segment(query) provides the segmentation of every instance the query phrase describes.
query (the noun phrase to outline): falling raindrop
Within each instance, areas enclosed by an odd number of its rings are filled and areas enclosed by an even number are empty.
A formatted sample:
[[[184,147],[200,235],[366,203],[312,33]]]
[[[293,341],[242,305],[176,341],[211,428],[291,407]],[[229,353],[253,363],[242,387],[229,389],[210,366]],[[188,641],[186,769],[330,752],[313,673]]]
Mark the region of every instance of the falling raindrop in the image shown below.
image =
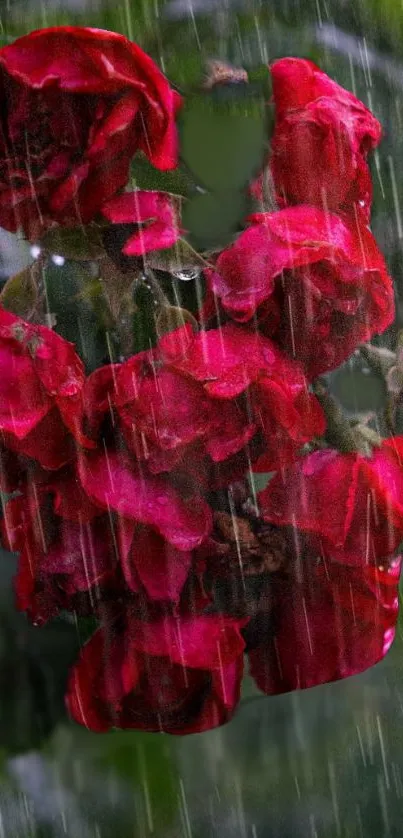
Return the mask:
[[[57,254],[52,254],[51,259],[54,264],[61,267],[65,264],[65,257],[61,255]]]
[[[31,256],[35,259],[39,258],[39,257],[41,253],[41,249],[39,245],[35,244],[31,246],[30,251]]]

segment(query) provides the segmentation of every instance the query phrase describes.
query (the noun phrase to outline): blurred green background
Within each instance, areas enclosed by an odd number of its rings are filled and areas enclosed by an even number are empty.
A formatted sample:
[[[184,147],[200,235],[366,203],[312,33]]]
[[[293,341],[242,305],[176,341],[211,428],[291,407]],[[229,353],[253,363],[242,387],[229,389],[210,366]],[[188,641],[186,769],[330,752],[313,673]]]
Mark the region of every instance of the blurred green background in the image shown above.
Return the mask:
[[[224,729],[182,739],[136,733],[91,734],[69,723],[62,708],[65,671],[83,639],[76,625],[58,621],[44,629],[33,629],[14,610],[11,587],[15,559],[4,554],[1,558],[0,617],[0,838],[90,838],[283,838],[296,835],[311,838],[403,836],[403,642],[401,630],[387,659],[371,671],[345,682],[279,698],[258,697],[247,682],[244,700],[235,720]],[[262,86],[233,102],[227,125],[221,126],[230,161],[226,166],[214,155],[214,125],[193,114],[198,102],[195,93],[205,59],[218,58],[258,71],[267,60],[288,54],[309,57],[346,87],[355,91],[374,111],[384,126],[385,138],[372,164],[375,191],[372,226],[395,279],[398,326],[403,325],[403,224],[400,212],[403,202],[403,7],[400,0],[179,0],[45,0],[0,0],[0,38],[3,43],[32,29],[55,24],[93,25],[126,33],[151,54],[177,86],[192,98],[182,126],[185,162],[207,188],[206,196],[196,197],[188,210],[188,225],[196,242],[210,244],[216,233],[230,236],[246,210],[244,182],[264,156]],[[381,411],[385,395],[379,381],[358,357],[332,375],[332,387],[349,412]],[[30,259],[26,247],[0,230],[0,278],[5,279]],[[195,152],[194,139],[202,123],[206,131]],[[383,342],[393,343],[393,329]],[[241,127],[240,114],[249,130]]]

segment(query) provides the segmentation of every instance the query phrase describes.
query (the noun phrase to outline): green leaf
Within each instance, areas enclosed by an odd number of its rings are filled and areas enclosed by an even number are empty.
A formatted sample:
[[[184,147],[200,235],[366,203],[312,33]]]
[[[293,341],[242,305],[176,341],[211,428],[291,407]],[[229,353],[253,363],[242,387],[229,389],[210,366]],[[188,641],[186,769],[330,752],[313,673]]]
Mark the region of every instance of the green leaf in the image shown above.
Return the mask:
[[[147,254],[145,258],[146,264],[154,270],[164,271],[173,274],[182,270],[203,269],[207,264],[207,260],[202,256],[184,239],[180,239],[173,247],[158,251],[152,251]]]
[[[59,729],[50,745],[49,755],[56,754],[59,775],[66,788],[75,786],[75,767],[78,757],[81,765],[82,784],[85,792],[84,803],[88,801],[94,781],[98,788],[114,784],[119,799],[119,790],[129,795],[124,812],[114,809],[117,816],[132,813],[132,808],[128,805],[130,800],[138,819],[140,810],[144,815],[148,834],[166,835],[177,816],[178,800],[180,792],[178,774],[174,761],[175,745],[169,737],[137,731],[115,731],[99,736],[74,725]],[[102,795],[98,795],[98,809],[102,801]],[[117,835],[130,835],[125,830]]]
[[[186,282],[181,271],[173,274],[167,272],[157,271],[156,275],[161,288],[167,299],[168,303],[174,306],[178,306],[185,309],[196,317],[200,314],[205,295],[205,283],[203,275],[199,268],[194,267],[186,269]]]
[[[144,154],[138,153],[133,160],[131,166],[131,185],[137,189],[162,191],[178,195],[187,196],[193,194],[195,190],[195,185],[190,175],[186,172],[184,168],[179,167],[170,171],[162,171],[153,167]]]
[[[194,316],[187,310],[178,306],[163,306],[159,311],[156,317],[156,333],[159,338],[166,334],[187,324],[189,324],[193,327],[195,331],[198,329],[198,324]]]
[[[385,384],[381,377],[377,375],[359,358],[353,358],[329,376],[331,390],[341,404],[344,409],[354,414],[380,411],[385,407],[386,391]]]
[[[104,254],[104,249],[102,245],[101,229],[95,225],[89,225],[73,228],[57,228],[49,231],[41,241],[41,246],[50,253],[61,255],[67,259],[83,261],[100,259]]]
[[[136,306],[136,310],[132,319],[133,341],[132,354],[146,350],[155,345],[157,340],[155,316],[155,303],[154,296],[145,284],[141,284],[134,290],[134,301]]]
[[[0,303],[7,311],[29,320],[35,309],[38,302],[38,296],[37,287],[34,274],[35,270],[35,263],[34,263],[8,279],[4,286],[0,295]]]
[[[248,76],[249,84],[253,87],[255,86],[260,89],[265,98],[266,102],[270,102],[272,91],[271,75],[267,63],[255,65],[255,66],[248,70]],[[274,118],[272,114],[270,118]]]
[[[180,115],[181,152],[184,161],[201,185],[209,190],[240,190],[256,175],[263,164],[268,149],[268,129],[267,110],[262,97],[239,102],[235,97],[236,90],[231,93],[232,101],[220,101],[212,94],[197,95],[187,101]]]
[[[103,300],[98,294],[94,294],[94,279],[84,267],[74,262],[67,262],[62,266],[57,266],[49,262],[44,272],[48,310],[56,319],[56,330],[61,336],[75,344],[78,353],[84,362],[88,371],[96,369],[109,355],[108,337],[106,328],[108,315]]]

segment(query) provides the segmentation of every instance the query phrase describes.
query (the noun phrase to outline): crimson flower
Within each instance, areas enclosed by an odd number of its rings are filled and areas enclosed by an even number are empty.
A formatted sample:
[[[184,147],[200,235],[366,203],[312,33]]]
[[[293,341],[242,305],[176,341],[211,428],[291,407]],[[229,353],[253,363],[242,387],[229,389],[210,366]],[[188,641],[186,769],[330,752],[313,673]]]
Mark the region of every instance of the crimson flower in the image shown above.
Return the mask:
[[[358,345],[385,330],[394,320],[393,287],[382,256],[368,228],[358,221],[347,220],[314,207],[298,206],[271,213],[256,214],[250,218],[251,224],[232,245],[219,255],[215,268],[205,272],[210,288],[221,301],[224,308],[236,320],[249,321],[257,312],[261,328],[276,339],[278,343],[303,364],[309,378],[336,367],[350,355]]]
[[[245,622],[215,615],[201,616],[164,617],[147,623],[129,616],[100,628],[83,648],[79,659],[70,675],[67,699],[68,710],[76,721],[92,730],[102,732],[112,728],[137,729],[182,735],[207,730],[225,723],[231,718],[239,700],[243,663],[244,642],[239,632]]]
[[[192,566],[192,551],[201,545],[211,531],[212,523],[211,511],[194,483],[185,491],[173,481],[159,475],[151,475],[145,468],[122,451],[108,450],[80,458],[79,471],[82,487],[89,498],[116,520],[117,538],[121,568],[128,589],[134,593],[139,593],[144,590],[150,600],[178,601]]]
[[[243,464],[243,473],[248,468],[248,457],[255,461],[264,449],[266,464],[277,466],[296,456],[301,446],[324,429],[324,417],[316,398],[308,392],[305,378],[298,364],[282,354],[270,340],[234,324],[227,324],[220,329],[194,334],[190,325],[180,328],[162,337],[154,350],[137,354],[123,363],[102,367],[88,377],[85,389],[85,409],[92,435],[96,437],[105,419],[114,422],[113,436],[121,431],[128,449],[137,461],[145,463],[149,472],[156,474],[176,470],[199,483],[213,480],[218,467],[223,481],[227,473],[230,482]]]
[[[184,381],[199,385],[208,405],[213,421],[207,433],[206,449],[213,461],[220,462],[241,450],[251,435],[249,428],[253,428],[262,435],[267,464],[275,467],[293,458],[304,443],[324,431],[324,417],[316,398],[308,392],[305,378],[298,364],[289,359],[269,340],[248,329],[229,323],[220,328],[193,334],[191,327],[185,327],[162,337],[158,348],[167,366],[184,376]],[[180,415],[180,404],[176,409]]]
[[[110,598],[114,591],[131,599],[135,593],[151,602],[178,603],[192,566],[192,548],[202,542],[210,524],[210,512],[205,503],[200,513],[192,513],[176,494],[167,492],[165,497],[160,494],[166,487],[157,481],[148,486],[148,494],[143,500],[143,514],[140,509],[142,500],[137,500],[137,511],[129,508],[127,515],[120,515],[114,510],[113,499],[107,513],[104,504],[95,504],[84,491],[73,469],[68,467],[50,477],[44,473],[38,473],[25,485],[23,494],[9,500],[5,505],[2,526],[3,545],[8,549],[20,553],[15,587],[18,608],[27,612],[34,623],[45,622],[62,608],[76,609],[79,595],[88,594],[87,598],[81,597],[82,604],[89,603],[97,614],[102,600]],[[162,509],[175,497],[177,506],[172,508],[173,521],[169,522],[170,508]],[[162,518],[165,512],[165,539],[159,530],[164,530]],[[117,479],[123,475],[115,472]]]
[[[271,143],[270,165],[278,203],[282,206],[306,203],[333,212],[360,212],[368,221],[372,200],[372,185],[370,172],[366,161],[368,153],[379,144],[382,132],[379,122],[360,100],[335,82],[310,61],[296,58],[283,58],[270,65],[276,114],[275,128]],[[252,190],[260,197],[262,184],[258,181]]]
[[[170,169],[176,166],[178,153],[175,118],[181,99],[149,56],[122,35],[97,29],[66,26],[40,30],[18,39],[0,50],[0,225],[11,231],[22,228],[29,239],[35,238],[53,224],[74,225],[90,221],[106,201],[127,183],[130,162],[136,151],[142,150],[156,168]]]
[[[383,441],[380,447],[373,450],[372,456],[367,458],[358,453],[344,454],[331,449],[317,451],[302,458],[274,476],[267,486],[258,496],[263,519],[279,526],[291,525],[313,537],[318,545],[318,553],[345,564],[354,565],[358,562],[370,565],[393,555],[403,538],[403,437],[396,437]]]
[[[43,326],[32,325],[0,308],[0,432],[2,444],[5,448],[33,459],[46,469],[57,469],[73,458],[77,444],[91,448],[92,443],[83,433],[83,407],[82,396],[85,377],[83,364],[71,344],[51,330]]]
[[[122,365],[116,376],[116,386],[115,403],[128,446],[140,459],[146,460],[152,472],[169,471],[181,465],[188,471],[186,461],[192,453],[199,460],[206,456],[213,462],[220,462],[243,449],[256,432],[256,423],[238,406],[232,400],[221,403],[212,398],[203,385],[175,366],[175,359],[163,359],[163,352],[169,341],[162,341],[155,352],[134,357]],[[191,339],[191,330],[180,330]]]

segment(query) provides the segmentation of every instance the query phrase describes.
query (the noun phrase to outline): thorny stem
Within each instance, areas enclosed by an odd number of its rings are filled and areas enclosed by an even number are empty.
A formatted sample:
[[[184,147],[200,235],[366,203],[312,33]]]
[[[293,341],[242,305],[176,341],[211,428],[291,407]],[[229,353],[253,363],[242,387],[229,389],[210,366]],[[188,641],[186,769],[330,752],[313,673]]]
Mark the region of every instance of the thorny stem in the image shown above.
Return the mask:
[[[277,203],[275,199],[275,193],[273,180],[269,164],[267,164],[263,170],[262,181],[262,200],[264,212],[272,212],[278,209]]]
[[[360,346],[359,351],[362,356],[374,372],[383,378],[385,378],[390,369],[396,364],[396,354],[390,350],[382,347],[377,347],[369,343]]]
[[[384,383],[386,388],[386,402],[384,410],[384,420],[387,431],[393,435],[396,431],[396,408],[401,394],[391,385],[392,379],[391,377],[394,373],[399,371],[399,363],[398,354],[400,338],[398,341],[397,351],[395,352],[382,347],[377,347],[369,343],[362,345],[359,350],[362,356],[367,362],[376,375],[380,377]]]
[[[323,379],[319,378],[313,385],[313,389],[324,411],[327,423],[326,434],[326,438],[330,445],[334,445],[339,450],[344,453],[358,452],[366,456],[370,456],[373,446],[377,446],[381,444],[382,438],[374,431],[361,424],[352,425],[348,419],[344,414],[340,406],[334,398],[329,392]]]
[[[345,453],[357,450],[356,439],[354,431],[337,402],[330,394],[323,379],[319,378],[313,385],[313,390],[319,401],[325,414],[327,423],[326,432],[326,436],[329,443]]]
[[[114,329],[117,334],[122,354],[126,356],[131,355],[133,337],[132,332],[132,319],[136,307],[133,298],[133,290],[136,284],[141,278],[141,274],[137,272],[124,273],[120,270],[109,256],[105,256],[100,262],[100,280],[102,284],[103,294],[109,309]]]

